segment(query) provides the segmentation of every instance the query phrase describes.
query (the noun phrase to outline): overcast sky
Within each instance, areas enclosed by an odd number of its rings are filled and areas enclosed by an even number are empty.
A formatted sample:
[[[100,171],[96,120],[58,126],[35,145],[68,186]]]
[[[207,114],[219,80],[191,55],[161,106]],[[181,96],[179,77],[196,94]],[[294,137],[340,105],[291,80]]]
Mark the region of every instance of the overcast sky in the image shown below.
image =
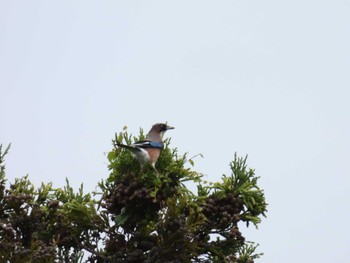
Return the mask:
[[[0,0],[0,144],[13,144],[6,161],[9,181],[27,174],[35,185],[52,181],[57,188],[63,186],[67,176],[76,189],[83,181],[86,191],[93,191],[98,181],[108,176],[106,153],[111,149],[111,140],[126,124],[135,135],[142,126],[147,132],[153,123],[166,121],[177,128],[165,134],[172,137],[172,147],[178,147],[180,153],[203,154],[203,159],[197,159],[195,169],[205,174],[209,181],[218,181],[223,173],[229,173],[228,165],[236,151],[241,156],[248,154],[248,163],[261,178],[259,184],[265,190],[269,212],[258,229],[242,229],[247,239],[260,243],[259,251],[266,254],[256,262],[262,263],[329,262],[348,262],[350,255],[350,168],[350,0],[319,0],[267,1],[247,0],[212,1],[8,1]]]

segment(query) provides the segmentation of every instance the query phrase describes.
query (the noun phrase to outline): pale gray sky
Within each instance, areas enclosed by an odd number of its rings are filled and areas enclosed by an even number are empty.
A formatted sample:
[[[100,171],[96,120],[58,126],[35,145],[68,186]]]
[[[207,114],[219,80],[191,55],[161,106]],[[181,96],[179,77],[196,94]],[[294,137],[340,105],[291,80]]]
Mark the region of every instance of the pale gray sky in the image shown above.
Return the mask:
[[[12,143],[12,148],[7,158],[7,176],[11,180],[29,173],[30,178],[38,187],[41,182],[53,181],[54,186],[63,186],[66,176],[76,188],[83,182],[87,191],[94,190],[98,181],[108,176],[105,153],[111,149],[111,138],[126,125],[136,135],[140,126],[147,131],[153,123],[163,121],[175,126],[167,135],[172,137],[172,146],[191,154],[203,153],[205,159],[197,159],[195,169],[206,174],[208,180],[214,181],[229,172],[228,165],[236,151],[240,156],[249,155],[248,162],[260,177],[260,186],[265,190],[269,212],[258,230],[242,229],[248,239],[260,243],[259,251],[266,253],[257,263],[331,262],[348,262],[350,255],[350,229],[348,221],[350,216],[350,138],[350,0],[259,1],[255,0],[195,1],[0,1],[0,144]]]

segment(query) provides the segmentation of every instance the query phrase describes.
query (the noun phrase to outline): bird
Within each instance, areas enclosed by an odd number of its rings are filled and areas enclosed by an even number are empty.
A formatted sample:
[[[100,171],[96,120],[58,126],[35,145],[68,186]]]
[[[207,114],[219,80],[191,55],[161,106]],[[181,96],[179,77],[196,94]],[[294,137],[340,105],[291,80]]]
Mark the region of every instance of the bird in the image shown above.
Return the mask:
[[[116,142],[117,146],[130,150],[133,155],[140,163],[142,169],[143,164],[150,163],[154,170],[158,175],[158,172],[155,166],[158,159],[160,155],[160,151],[162,150],[164,145],[163,142],[163,137],[164,133],[168,130],[174,129],[175,128],[165,123],[155,123],[152,127],[146,136],[144,140],[138,141],[130,145],[120,144],[122,143]]]

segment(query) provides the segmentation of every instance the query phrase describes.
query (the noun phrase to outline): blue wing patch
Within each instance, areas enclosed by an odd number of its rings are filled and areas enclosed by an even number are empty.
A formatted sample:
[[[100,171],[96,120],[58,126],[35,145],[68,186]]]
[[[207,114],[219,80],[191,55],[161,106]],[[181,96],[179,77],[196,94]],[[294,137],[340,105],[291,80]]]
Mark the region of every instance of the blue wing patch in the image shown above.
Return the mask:
[[[136,148],[153,148],[162,149],[163,147],[163,143],[161,142],[144,141],[143,141],[139,141],[141,142],[137,142],[132,145]]]
[[[161,148],[159,149],[163,148],[163,143],[161,142],[150,142],[151,147],[156,148]]]

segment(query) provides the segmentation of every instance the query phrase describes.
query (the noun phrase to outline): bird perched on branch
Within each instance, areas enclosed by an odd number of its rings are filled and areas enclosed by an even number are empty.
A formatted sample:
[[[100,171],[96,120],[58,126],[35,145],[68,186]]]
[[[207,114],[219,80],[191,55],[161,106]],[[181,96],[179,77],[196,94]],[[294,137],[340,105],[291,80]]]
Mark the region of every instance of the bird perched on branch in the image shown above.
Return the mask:
[[[155,165],[159,157],[161,149],[163,148],[163,140],[162,140],[164,133],[168,130],[175,128],[163,123],[154,124],[146,136],[144,140],[136,142],[130,145],[125,145],[117,142],[117,146],[130,150],[133,155],[142,165],[146,163],[150,163],[156,172],[157,174],[158,172],[156,169]]]

